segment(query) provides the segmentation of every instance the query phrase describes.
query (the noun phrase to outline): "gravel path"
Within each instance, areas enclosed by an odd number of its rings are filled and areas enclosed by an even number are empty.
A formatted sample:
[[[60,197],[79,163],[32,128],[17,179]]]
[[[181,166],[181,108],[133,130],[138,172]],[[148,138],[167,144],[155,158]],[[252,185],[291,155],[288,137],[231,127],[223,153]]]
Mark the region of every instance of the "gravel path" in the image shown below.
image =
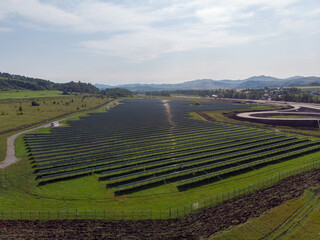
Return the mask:
[[[3,169],[20,160],[20,159],[15,156],[15,147],[14,143],[16,139],[17,138],[21,135],[42,128],[47,128],[51,126],[51,122],[40,126],[17,133],[7,138],[7,148],[6,157],[4,161],[0,162],[0,169]],[[58,120],[59,122],[71,118],[81,115],[82,114],[79,114],[71,116]]]
[[[46,128],[50,127],[51,122],[37,127],[20,132],[8,137],[7,142],[7,148],[6,157],[4,161],[0,162],[0,169],[6,168],[7,167],[16,162],[20,160],[20,159],[15,156],[15,147],[14,143],[17,137],[18,137],[23,134],[33,131],[40,128]]]
[[[3,169],[20,160],[20,159],[15,156],[15,147],[14,143],[16,139],[17,138],[21,135],[38,129],[43,128],[47,128],[51,126],[51,122],[37,127],[20,132],[15,134],[11,136],[7,139],[7,148],[6,157],[4,161],[0,162],[0,169]],[[100,109],[98,108],[104,109],[106,104],[109,105],[113,103],[114,101],[118,101],[117,100],[111,101],[98,106],[92,109]],[[71,116],[61,119],[57,120],[60,121],[61,121],[81,115],[82,114],[79,114]]]

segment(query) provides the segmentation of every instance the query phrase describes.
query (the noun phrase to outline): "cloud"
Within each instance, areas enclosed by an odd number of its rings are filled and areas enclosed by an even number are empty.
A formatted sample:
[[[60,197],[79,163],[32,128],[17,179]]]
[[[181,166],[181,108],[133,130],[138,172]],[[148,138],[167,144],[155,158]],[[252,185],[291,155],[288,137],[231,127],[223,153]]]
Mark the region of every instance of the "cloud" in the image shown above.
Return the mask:
[[[0,33],[2,32],[6,32],[4,33],[9,32],[13,31],[13,29],[9,28],[4,28],[0,27]]]
[[[0,0],[0,21],[14,19],[18,16],[22,26],[39,31],[47,31],[49,26],[52,31],[63,32],[68,31],[69,35],[82,33],[85,39],[75,44],[92,53],[114,56],[130,60],[141,61],[153,59],[163,54],[178,51],[187,51],[202,48],[212,48],[245,44],[266,38],[271,35],[281,35],[284,31],[302,33],[305,25],[309,31],[316,32],[315,22],[319,22],[319,8],[307,6],[300,9],[303,0],[201,0],[165,0],[159,1],[149,0],[129,1],[123,0],[106,2],[95,0],[68,0],[62,1],[54,0],[49,2],[37,0]]]
[[[203,48],[214,48],[234,45],[245,44],[263,36],[233,36],[224,31],[219,31],[207,32],[200,28],[187,31],[167,31],[169,30],[162,31],[149,29],[148,31],[144,31],[118,35],[113,36],[106,40],[90,41],[85,41],[79,44],[91,52],[93,51],[98,54],[102,54],[120,57],[134,61],[144,61],[153,59],[163,54],[174,52],[191,50]]]
[[[1,14],[2,18],[7,17],[13,17],[14,15],[18,15],[23,17],[30,21],[35,21],[33,22],[44,24],[56,26],[61,26],[70,27],[78,25],[83,23],[81,19],[77,16],[73,14],[57,8],[48,4],[44,4],[36,0],[2,0],[0,4],[0,9],[2,9]]]

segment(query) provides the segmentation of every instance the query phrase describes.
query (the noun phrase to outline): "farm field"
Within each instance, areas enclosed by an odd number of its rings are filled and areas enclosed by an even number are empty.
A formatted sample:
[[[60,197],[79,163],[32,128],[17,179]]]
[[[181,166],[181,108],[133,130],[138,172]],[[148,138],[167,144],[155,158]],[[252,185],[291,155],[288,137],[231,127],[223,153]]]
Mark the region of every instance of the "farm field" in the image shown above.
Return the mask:
[[[4,211],[14,212],[25,211],[37,212],[46,211],[96,211],[107,210],[115,213],[138,213],[143,209],[153,211],[152,218],[167,218],[169,209],[190,205],[207,197],[247,186],[252,183],[272,177],[279,174],[317,161],[319,155],[317,142],[304,137],[271,131],[216,122],[207,122],[189,118],[189,112],[219,109],[240,109],[248,106],[220,103],[206,103],[196,106],[194,101],[127,100],[106,113],[92,113],[78,121],[72,121],[68,128],[55,128],[51,131],[43,130],[19,138],[16,142],[17,156],[23,160],[0,172],[1,192],[0,201]]]

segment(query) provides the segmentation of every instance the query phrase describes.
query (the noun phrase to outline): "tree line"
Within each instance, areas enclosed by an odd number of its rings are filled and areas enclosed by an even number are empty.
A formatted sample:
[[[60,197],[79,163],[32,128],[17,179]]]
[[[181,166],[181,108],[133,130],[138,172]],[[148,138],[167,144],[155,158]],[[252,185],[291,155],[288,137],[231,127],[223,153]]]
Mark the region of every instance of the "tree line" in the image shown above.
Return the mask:
[[[305,91],[299,88],[292,87],[286,88],[278,88],[267,87],[263,88],[257,88],[235,89],[221,89],[199,90],[184,90],[162,91],[158,91],[146,92],[145,95],[160,96],[169,96],[177,94],[189,96],[196,96],[212,98],[222,98],[245,99],[259,99],[281,101],[303,102],[310,103],[320,103],[320,99],[318,95],[312,95],[309,91]]]
[[[118,88],[112,89],[101,90],[89,83],[77,82],[72,81],[67,83],[55,83],[51,81],[37,78],[26,77],[24,76],[5,73],[0,72],[0,91],[15,90],[56,90],[63,91],[63,94],[66,95],[70,92],[83,93],[96,94],[100,94],[107,97],[128,97],[134,95],[130,90]]]

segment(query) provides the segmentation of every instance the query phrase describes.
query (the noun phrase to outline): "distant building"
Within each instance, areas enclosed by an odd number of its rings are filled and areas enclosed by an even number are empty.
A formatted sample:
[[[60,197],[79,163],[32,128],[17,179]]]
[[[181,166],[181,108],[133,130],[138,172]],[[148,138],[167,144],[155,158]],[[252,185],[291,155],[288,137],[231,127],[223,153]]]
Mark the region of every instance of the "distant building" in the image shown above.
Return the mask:
[[[59,123],[58,121],[53,121],[55,122],[51,122],[51,127],[56,127],[60,124]]]

